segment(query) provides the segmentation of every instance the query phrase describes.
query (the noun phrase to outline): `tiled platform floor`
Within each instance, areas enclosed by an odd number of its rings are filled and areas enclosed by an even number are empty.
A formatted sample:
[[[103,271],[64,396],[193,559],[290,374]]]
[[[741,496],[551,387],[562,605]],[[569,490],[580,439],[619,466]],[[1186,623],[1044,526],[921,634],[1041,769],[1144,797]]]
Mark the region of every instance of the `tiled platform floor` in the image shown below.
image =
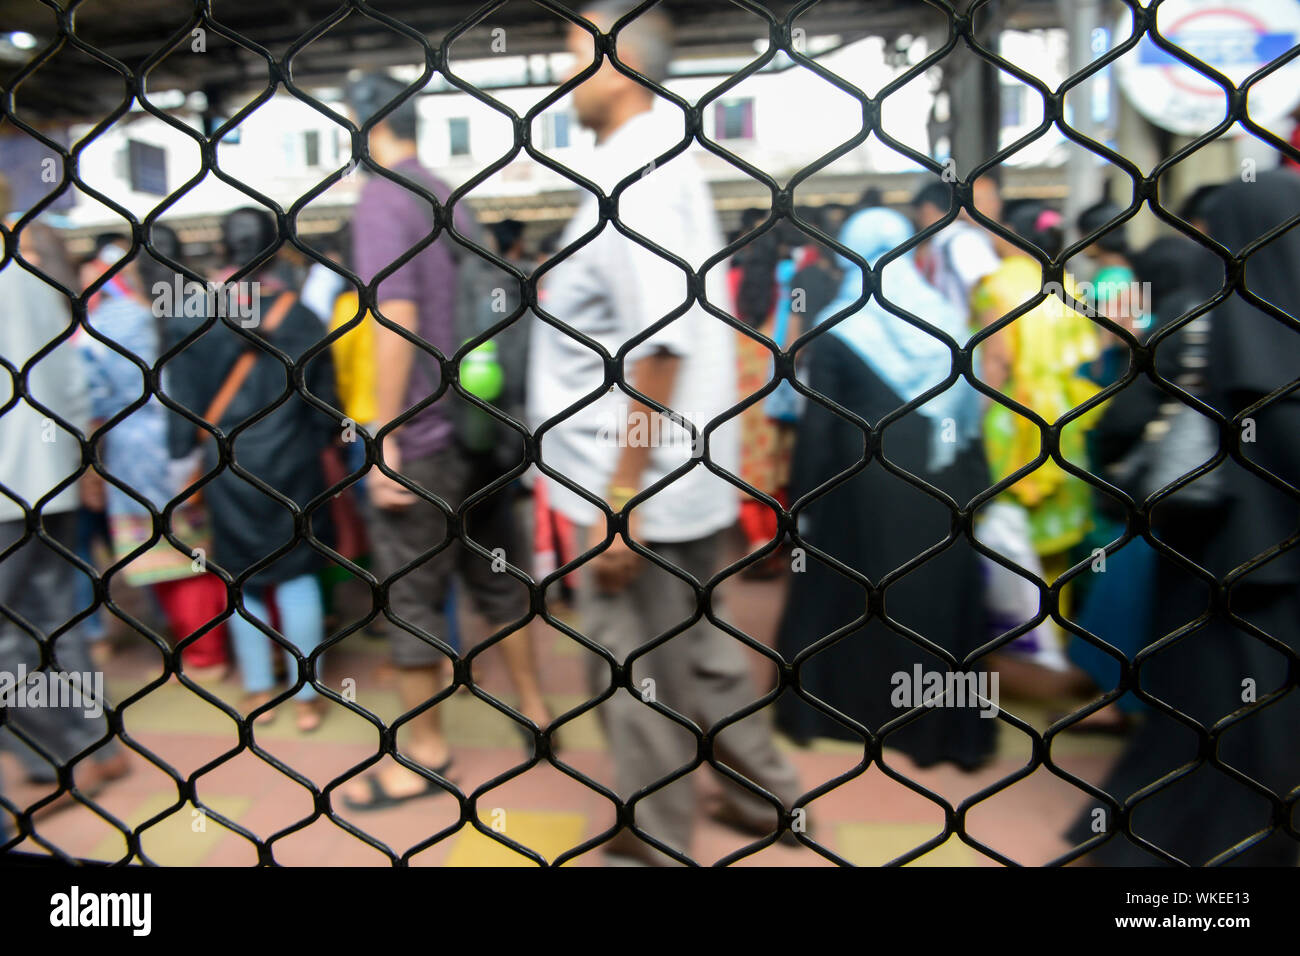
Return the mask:
[[[886,863],[942,832],[943,810],[874,767],[807,804],[818,841],[854,864]],[[482,823],[550,860],[606,829],[614,819],[607,799],[546,763],[477,796],[477,811]],[[969,834],[1023,864],[1048,861],[1068,849],[1060,835],[1090,798],[1042,768],[970,811]],[[234,722],[174,680],[126,707],[124,721],[131,738],[187,776],[238,745]],[[262,840],[312,815],[310,792],[247,750],[200,777],[201,800]],[[299,735],[287,706],[273,725],[255,730],[258,745],[321,786],[374,754],[379,743],[374,726],[340,707],[333,707],[317,734]],[[520,739],[504,717],[465,690],[439,706],[457,759],[452,778],[466,795],[525,761]],[[258,860],[251,842],[187,804],[144,831],[142,850],[157,864],[250,866]],[[326,680],[337,690],[353,679],[358,703],[388,720],[400,712],[383,640],[352,634],[326,661]],[[378,813],[351,814],[336,800],[337,813],[400,854],[458,822],[456,798],[442,793]],[[286,865],[387,865],[388,857],[323,817],[273,844],[274,859]],[[1002,721],[997,761],[976,775],[949,768],[916,769],[902,754],[888,752],[889,766],[955,802],[1022,768],[1029,757],[1028,739]],[[178,802],[176,786],[143,756],[132,754],[132,774],[102,791],[97,802],[131,827],[151,819]],[[117,860],[128,852],[124,836],[92,811],[80,805],[38,821],[39,836],[72,855]],[[584,700],[584,650],[557,631],[537,631],[544,691],[557,715]],[[415,865],[531,865],[528,859],[467,825],[412,856]],[[725,596],[735,624],[762,640],[771,640],[781,598],[779,585],[732,580]],[[802,750],[783,740],[808,791],[859,764],[861,750],[851,744],[821,740]],[[611,765],[596,719],[586,714],[561,730],[562,760],[608,785]],[[1052,752],[1058,766],[1099,784],[1119,746],[1095,738],[1058,737]],[[119,648],[108,669],[110,693],[119,702],[135,691],[157,665],[157,654],[139,640]],[[696,828],[691,856],[712,863],[751,841],[716,824],[704,821]],[[954,836],[918,860],[918,865],[998,865]],[[830,865],[810,848],[776,845],[746,859],[740,865]],[[480,685],[507,702],[513,699],[499,653],[485,653],[475,675]],[[1003,707],[1041,729],[1046,726],[1046,710],[1003,699]],[[703,769],[681,784],[700,787],[704,801],[718,788],[713,774]],[[49,791],[21,783],[7,796],[30,803]],[[232,681],[210,689],[228,702],[240,700],[239,687]],[[17,763],[3,753],[5,780],[19,780]],[[597,849],[573,860],[574,865],[601,865]],[[756,681],[769,676],[755,653]],[[20,849],[43,852],[30,838]]]

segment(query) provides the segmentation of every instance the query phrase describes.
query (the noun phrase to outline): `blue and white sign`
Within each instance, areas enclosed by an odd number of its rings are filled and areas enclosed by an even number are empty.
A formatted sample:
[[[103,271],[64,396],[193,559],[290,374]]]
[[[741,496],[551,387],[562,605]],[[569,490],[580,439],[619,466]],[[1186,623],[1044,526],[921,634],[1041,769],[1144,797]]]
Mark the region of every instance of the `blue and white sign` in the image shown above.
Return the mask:
[[[1223,74],[1236,85],[1300,43],[1300,0],[1167,0],[1158,7],[1157,30],[1171,43]],[[1131,51],[1115,63],[1121,88],[1136,110],[1157,126],[1182,135],[1200,135],[1221,122],[1227,114],[1227,94],[1218,84],[1157,45],[1146,34],[1135,51]],[[1251,88],[1246,108],[1252,120],[1266,126],[1286,115],[1300,102],[1300,57],[1287,63]],[[1133,35],[1132,12],[1126,10],[1117,29],[1116,43]]]

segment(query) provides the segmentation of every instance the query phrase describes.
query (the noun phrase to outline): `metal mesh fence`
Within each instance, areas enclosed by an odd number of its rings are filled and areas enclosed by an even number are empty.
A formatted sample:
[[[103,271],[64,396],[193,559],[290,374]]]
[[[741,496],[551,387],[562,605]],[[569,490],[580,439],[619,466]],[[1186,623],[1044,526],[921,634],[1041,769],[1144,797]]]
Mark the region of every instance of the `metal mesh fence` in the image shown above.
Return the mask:
[[[780,15],[759,2],[733,1],[767,25],[767,50],[693,103],[636,72],[618,57],[617,34],[649,1],[622,19],[607,35],[559,2],[535,0],[550,13],[593,34],[597,60],[521,114],[456,74],[450,45],[505,4],[491,1],[437,42],[363,0],[346,1],[278,55],[226,26],[211,0],[194,0],[189,20],[135,70],[80,38],[75,23],[80,2],[41,0],[58,29],[5,88],[0,118],[63,157],[61,183],[6,232],[3,267],[33,271],[67,297],[76,323],[21,365],[1,358],[14,384],[7,410],[24,401],[78,438],[83,467],[39,500],[22,502],[26,535],[0,555],[3,560],[36,539],[95,579],[95,606],[46,635],[4,608],[2,613],[40,644],[42,667],[54,667],[56,640],[100,607],[129,622],[155,646],[165,664],[151,681],[105,710],[110,733],[175,782],[175,801],[138,826],[129,826],[75,787],[72,771],[95,747],[63,763],[17,727],[10,730],[58,767],[58,790],[29,808],[0,799],[19,824],[6,849],[29,837],[52,855],[72,859],[38,832],[31,815],[67,792],[122,834],[128,851],[118,862],[151,862],[140,841],[150,827],[193,806],[255,846],[260,864],[276,863],[276,844],[324,817],[398,864],[467,826],[540,864],[563,864],[599,846],[623,826],[682,864],[696,862],[637,827],[636,804],[649,793],[706,765],[772,804],[781,828],[718,861],[728,865],[768,847],[793,824],[792,809],[727,766],[714,751],[717,734],[789,693],[857,733],[864,743],[857,767],[810,787],[798,804],[806,806],[874,767],[943,810],[943,831],[891,862],[910,863],[954,836],[997,863],[1016,862],[967,831],[967,816],[979,805],[1043,768],[1108,809],[1116,825],[1055,861],[1067,864],[1122,833],[1171,863],[1178,858],[1131,833],[1133,807],[1199,767],[1209,765],[1259,793],[1272,807],[1273,825],[1223,853],[1221,863],[1275,832],[1300,840],[1294,821],[1296,794],[1282,798],[1221,760],[1217,745],[1223,733],[1295,690],[1300,661],[1294,651],[1232,610],[1231,588],[1244,574],[1295,547],[1296,535],[1222,578],[1193,563],[1152,532],[1152,511],[1161,500],[1230,459],[1293,499],[1297,490],[1251,461],[1241,448],[1242,422],[1295,388],[1294,383],[1230,418],[1157,373],[1155,358],[1163,343],[1235,293],[1299,332],[1297,321],[1247,289],[1241,276],[1248,256],[1299,221],[1295,215],[1236,255],[1161,204],[1161,180],[1175,165],[1239,125],[1286,157],[1300,159],[1295,149],[1252,121],[1246,110],[1249,91],[1300,53],[1295,47],[1238,86],[1157,32],[1156,9],[1131,3],[1134,33],[1054,89],[985,45],[980,26],[996,4],[980,1],[963,10],[944,0],[926,0],[948,23],[947,40],[872,96],[840,77],[792,41],[800,19],[818,0],[803,0]],[[638,541],[628,540],[635,553],[689,584],[696,597],[696,616],[640,648],[640,658],[703,617],[773,664],[779,679],[769,692],[711,728],[658,702],[644,703],[696,737],[693,763],[626,801],[552,752],[552,734],[616,694],[640,695],[631,666],[548,610],[545,590],[593,557],[585,553],[542,578],[508,567],[530,594],[529,614],[462,655],[434,638],[454,665],[452,684],[425,706],[437,706],[461,688],[535,735],[533,758],[467,792],[406,758],[397,748],[397,732],[415,713],[389,723],[318,681],[319,657],[382,615],[401,627],[388,604],[390,585],[313,535],[312,517],[371,468],[379,469],[446,514],[448,537],[429,546],[436,553],[458,541],[485,561],[495,556],[464,532],[467,512],[533,467],[604,511],[609,525],[602,548],[627,531],[628,513],[692,467],[703,467],[777,513],[778,539],[704,580],[695,580]],[[713,595],[724,582],[788,544],[801,548],[865,589],[868,616],[920,646],[924,640],[884,612],[887,592],[902,576],[961,541],[1022,577],[1028,573],[974,537],[978,509],[1049,461],[1124,504],[1128,529],[1108,554],[1137,537],[1212,588],[1210,610],[1128,659],[1062,613],[1062,589],[1087,569],[1082,562],[1051,583],[1031,575],[1043,598],[1040,615],[960,660],[938,649],[951,668],[963,671],[1051,617],[1065,632],[1104,650],[1120,664],[1120,684],[1088,707],[1042,732],[1003,708],[996,717],[1033,741],[1026,765],[955,804],[891,767],[884,751],[891,735],[925,714],[918,706],[875,731],[838,712],[801,687],[800,667],[834,642],[831,634],[790,661],[714,613]],[[787,223],[855,263],[866,278],[858,307],[881,295],[881,269],[967,213],[980,225],[1041,261],[1044,286],[1066,282],[1066,261],[1144,208],[1224,261],[1227,278],[1220,293],[1144,340],[1076,300],[1069,304],[1124,341],[1132,357],[1125,376],[1053,423],[979,379],[974,350],[1044,301],[1048,291],[959,343],[882,298],[891,314],[942,339],[953,357],[949,378],[877,423],[865,421],[800,380],[795,360],[852,310],[816,326],[783,348],[707,299],[704,276],[758,236]],[[295,518],[294,540],[235,577],[213,564],[227,589],[228,610],[188,642],[242,610],[247,579],[301,542],[369,585],[375,608],[304,656],[270,626],[258,627],[296,659],[301,674],[270,706],[289,701],[304,681],[375,728],[382,743],[376,754],[320,787],[257,743],[249,717],[184,675],[179,651],[116,603],[108,587],[115,574],[162,539],[190,553],[172,527],[180,497],[159,511],[141,498],[154,518],[151,540],[100,574],[44,529],[41,508],[99,462],[103,436],[152,397],[215,437],[219,465],[199,479],[199,490],[227,468],[275,500]],[[168,259],[150,241],[150,227],[207,175],[217,178],[275,215],[280,241],[227,281],[250,277],[285,245],[335,269],[361,290],[361,307],[437,361],[442,383],[428,398],[365,439],[366,465],[303,507],[240,466],[231,441],[296,394],[343,426],[344,415],[309,392],[305,367],[361,321],[360,314],[295,360],[228,317],[208,315],[199,329],[148,365],[87,323],[87,300],[143,248],[196,282],[205,278]],[[352,170],[342,166],[286,208],[220,169],[216,144],[281,89],[350,132],[354,162],[423,196],[440,212],[426,243],[454,242],[491,263],[521,289],[520,305],[481,336],[446,355],[381,314],[376,285],[425,247],[416,247],[368,285],[298,237],[298,215]],[[873,266],[795,211],[796,188],[872,137],[940,176],[946,167],[891,135],[882,124],[882,102],[963,48],[1035,90],[1045,104],[1042,123],[953,182],[954,207]],[[533,141],[533,121],[598,69],[605,57],[682,111],[686,135],[672,150],[645,160],[660,165],[695,143],[763,185],[770,192],[771,212],[754,234],[731,243],[700,268],[627,227],[618,217],[619,197],[638,177],[624,179],[609,193],[540,150]],[[628,383],[624,364],[631,350],[697,302],[718,321],[769,349],[775,369],[771,382],[701,429],[683,424],[707,451],[614,512],[600,496],[549,467],[539,452],[541,438],[555,423],[615,387],[662,413],[669,411]],[[1066,123],[1064,97],[1137,46],[1143,36],[1226,91],[1229,109],[1221,122],[1144,172],[1133,161]],[[975,207],[971,184],[1052,128],[1130,177],[1133,197],[1120,216],[1050,259]],[[1212,461],[1146,501],[1136,500],[1061,455],[1061,431],[1143,377],[1215,421],[1223,445]],[[861,104],[861,129],[843,144],[781,183],[708,136],[703,111],[782,54]],[[881,450],[884,429],[961,380],[1037,425],[1043,440],[1038,457],[970,501],[960,501],[889,461]],[[690,300],[612,354],[550,313],[538,297],[538,280],[608,224],[687,274]],[[783,383],[864,432],[864,456],[855,467],[787,506],[714,463],[707,452],[709,436],[729,419],[760,403]],[[875,581],[800,536],[800,512],[872,460],[941,503],[952,513],[948,538]],[[374,123],[437,76],[511,121],[513,147],[453,191],[447,203],[371,159],[366,139]],[[513,160],[524,156],[600,197],[600,226],[530,276],[454,228],[450,210]],[[602,356],[603,386],[534,432],[465,389],[459,363],[483,342],[531,314]],[[386,466],[379,452],[384,437],[434,402],[453,395],[501,420],[523,439],[524,455],[513,469],[454,507]],[[1208,727],[1142,689],[1141,670],[1217,614],[1284,655],[1291,664],[1288,683]],[[1196,759],[1172,770],[1128,806],[1053,762],[1052,741],[1072,724],[1127,693],[1197,733]],[[537,617],[607,663],[609,686],[542,730],[476,683],[474,666],[480,654]],[[308,45],[349,17],[362,17],[423,50],[423,70],[404,95],[358,127],[294,81],[295,60]],[[168,396],[161,387],[163,368],[219,321],[284,364],[288,383],[278,402],[226,434]],[[86,147],[128,112],[133,103],[196,143],[201,169],[142,219],[82,179],[77,160]],[[615,825],[551,861],[484,823],[479,810],[488,794],[546,760],[617,807]],[[263,90],[207,137],[151,103],[145,88],[151,71],[200,28],[262,58],[270,77]],[[18,236],[60,195],[76,188],[130,223],[132,254],[81,295],[23,259]],[[27,372],[78,330],[134,361],[147,383],[146,394],[87,436],[28,391]],[[338,788],[387,755],[446,789],[459,805],[459,819],[399,854],[335,810]],[[74,50],[121,76],[129,95],[72,148],[65,148],[22,116],[23,84],[62,50]],[[173,677],[238,725],[238,746],[184,776],[126,730],[131,707]],[[197,785],[203,776],[247,751],[312,793],[312,813],[264,839],[201,800]],[[837,864],[850,862],[802,831],[798,842]],[[131,489],[104,469],[104,479],[128,493]]]

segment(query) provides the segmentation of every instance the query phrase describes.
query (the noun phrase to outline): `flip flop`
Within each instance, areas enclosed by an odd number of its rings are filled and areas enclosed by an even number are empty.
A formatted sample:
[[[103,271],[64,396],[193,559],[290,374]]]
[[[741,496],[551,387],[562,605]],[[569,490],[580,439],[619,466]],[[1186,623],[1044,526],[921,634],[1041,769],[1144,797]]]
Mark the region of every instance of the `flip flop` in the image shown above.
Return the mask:
[[[367,812],[388,809],[399,806],[410,801],[433,795],[448,793],[447,791],[432,780],[424,780],[424,787],[420,790],[410,794],[395,796],[384,790],[376,774],[366,778],[369,789],[368,799],[362,803],[344,794],[343,803],[346,808],[355,812]],[[444,778],[452,766],[452,761],[448,760],[440,767],[431,770]]]

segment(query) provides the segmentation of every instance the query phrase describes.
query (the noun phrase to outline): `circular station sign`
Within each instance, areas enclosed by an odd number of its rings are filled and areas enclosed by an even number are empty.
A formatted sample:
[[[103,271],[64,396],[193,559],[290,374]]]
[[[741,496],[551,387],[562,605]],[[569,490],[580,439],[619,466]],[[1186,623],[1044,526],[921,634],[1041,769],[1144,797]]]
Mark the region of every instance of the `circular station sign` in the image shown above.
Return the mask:
[[[1170,42],[1219,72],[1237,85],[1265,65],[1281,57],[1300,42],[1300,0],[1166,0],[1157,9],[1157,30]],[[1116,61],[1119,85],[1134,108],[1153,124],[1179,135],[1200,135],[1221,122],[1227,114],[1227,94],[1217,83],[1155,44],[1148,33],[1135,48]],[[1288,114],[1300,100],[1300,58],[1293,59],[1250,88],[1247,105],[1249,118],[1265,126]],[[1116,41],[1131,37],[1133,30],[1132,12],[1126,9],[1117,28]]]

